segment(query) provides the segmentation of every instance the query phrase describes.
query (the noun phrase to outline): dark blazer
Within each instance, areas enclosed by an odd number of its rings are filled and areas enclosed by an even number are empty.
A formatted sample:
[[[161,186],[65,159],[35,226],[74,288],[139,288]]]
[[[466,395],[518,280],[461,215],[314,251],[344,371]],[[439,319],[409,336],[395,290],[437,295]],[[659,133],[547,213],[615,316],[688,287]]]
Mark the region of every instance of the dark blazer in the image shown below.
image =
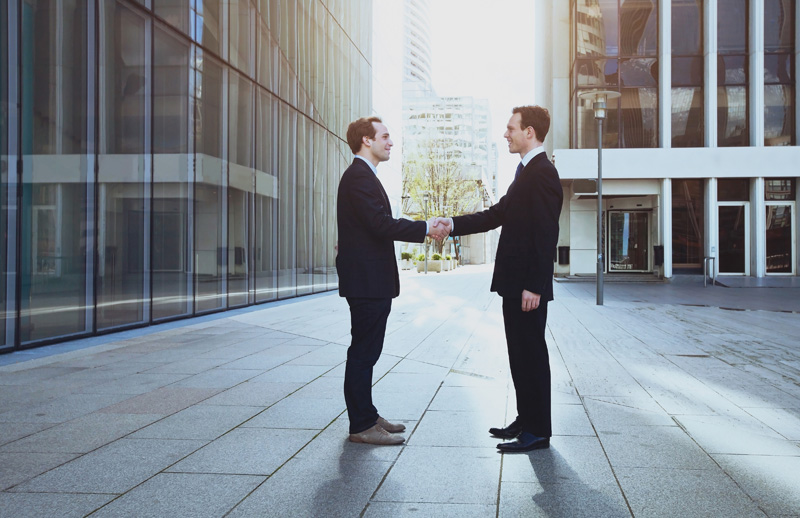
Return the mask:
[[[380,182],[367,163],[356,157],[353,163],[346,169],[340,181],[337,199],[338,249],[336,264],[339,280],[339,294],[343,297],[374,298],[393,298],[399,295],[400,286],[393,240],[422,243],[426,235],[426,222],[392,218],[389,200]]]
[[[453,218],[453,236],[484,232],[502,226],[496,257],[491,290],[504,297],[521,298],[523,289],[540,295],[545,302],[553,299],[553,264],[559,231],[559,220],[563,199],[562,189],[556,168],[547,158],[546,153],[541,153],[532,158],[498,203],[486,210],[473,214]]]

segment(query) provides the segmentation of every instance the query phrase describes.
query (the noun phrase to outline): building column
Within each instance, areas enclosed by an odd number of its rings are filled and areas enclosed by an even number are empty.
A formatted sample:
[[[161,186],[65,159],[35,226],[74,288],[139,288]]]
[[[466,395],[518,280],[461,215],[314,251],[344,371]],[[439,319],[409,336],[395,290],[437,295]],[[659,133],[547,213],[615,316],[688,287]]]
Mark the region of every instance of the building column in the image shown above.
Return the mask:
[[[717,111],[718,100],[717,95],[717,12],[718,0],[706,0],[704,4],[704,32],[705,36],[704,49],[704,59],[705,63],[704,70],[704,89],[705,147],[716,148],[718,144]]]
[[[660,227],[660,239],[664,249],[663,278],[671,278],[673,274],[672,267],[672,229],[673,225],[672,216],[672,181],[669,177],[661,180]]]
[[[659,5],[659,147],[664,148],[671,148],[671,29],[671,20],[672,0],[660,0]]]
[[[750,36],[749,45],[750,49],[749,60],[750,73],[749,81],[750,147],[764,147],[764,115],[765,111],[764,80],[764,0],[750,0],[749,7],[749,32]]]
[[[750,248],[752,252],[751,257],[751,271],[753,276],[758,277],[764,277],[766,274],[766,223],[765,180],[762,176],[754,179],[751,183],[750,202],[752,208],[750,222],[752,230]]]
[[[714,257],[713,272],[715,277],[719,271],[718,232],[718,209],[717,202],[718,198],[717,183],[717,178],[710,178],[706,181],[705,214],[706,225],[705,232],[705,242],[704,255]]]

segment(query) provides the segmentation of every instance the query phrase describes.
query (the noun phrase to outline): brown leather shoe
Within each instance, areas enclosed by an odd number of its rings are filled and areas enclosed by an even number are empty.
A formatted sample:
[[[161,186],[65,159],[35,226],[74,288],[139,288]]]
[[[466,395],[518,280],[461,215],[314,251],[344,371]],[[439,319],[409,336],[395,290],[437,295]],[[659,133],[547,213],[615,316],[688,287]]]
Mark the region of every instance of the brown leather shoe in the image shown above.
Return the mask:
[[[387,431],[396,434],[405,431],[406,427],[402,424],[394,424],[389,422],[385,419],[379,416],[376,424],[378,425]]]
[[[357,443],[364,443],[376,445],[397,445],[402,444],[405,440],[402,436],[390,433],[381,427],[382,426],[376,424],[375,426],[359,433],[349,435],[349,441]]]

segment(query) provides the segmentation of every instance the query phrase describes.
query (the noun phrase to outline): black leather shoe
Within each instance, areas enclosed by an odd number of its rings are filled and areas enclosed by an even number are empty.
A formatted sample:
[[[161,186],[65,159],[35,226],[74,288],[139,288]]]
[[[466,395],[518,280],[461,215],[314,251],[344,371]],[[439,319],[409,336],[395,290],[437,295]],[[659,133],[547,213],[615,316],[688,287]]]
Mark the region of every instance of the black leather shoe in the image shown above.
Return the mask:
[[[490,428],[489,431],[490,434],[496,437],[504,439],[513,439],[519,435],[522,431],[522,425],[515,420],[505,428]]]
[[[497,447],[502,453],[516,453],[532,451],[532,450],[549,448],[550,439],[536,436],[528,432],[521,432],[514,441],[505,443],[498,444]]]

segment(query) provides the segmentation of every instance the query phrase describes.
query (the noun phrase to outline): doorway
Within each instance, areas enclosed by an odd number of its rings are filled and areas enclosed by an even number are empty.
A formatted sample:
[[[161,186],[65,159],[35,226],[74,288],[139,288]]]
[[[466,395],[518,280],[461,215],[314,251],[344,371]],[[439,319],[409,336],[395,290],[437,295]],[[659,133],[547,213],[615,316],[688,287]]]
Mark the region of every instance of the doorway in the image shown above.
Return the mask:
[[[748,276],[750,272],[750,253],[749,246],[750,238],[749,215],[749,202],[719,202],[718,213],[719,274],[743,275]]]
[[[609,244],[608,255],[609,261],[607,267],[609,272],[646,272],[651,270],[648,251],[649,247],[649,212],[637,211],[610,211],[609,216]]]

